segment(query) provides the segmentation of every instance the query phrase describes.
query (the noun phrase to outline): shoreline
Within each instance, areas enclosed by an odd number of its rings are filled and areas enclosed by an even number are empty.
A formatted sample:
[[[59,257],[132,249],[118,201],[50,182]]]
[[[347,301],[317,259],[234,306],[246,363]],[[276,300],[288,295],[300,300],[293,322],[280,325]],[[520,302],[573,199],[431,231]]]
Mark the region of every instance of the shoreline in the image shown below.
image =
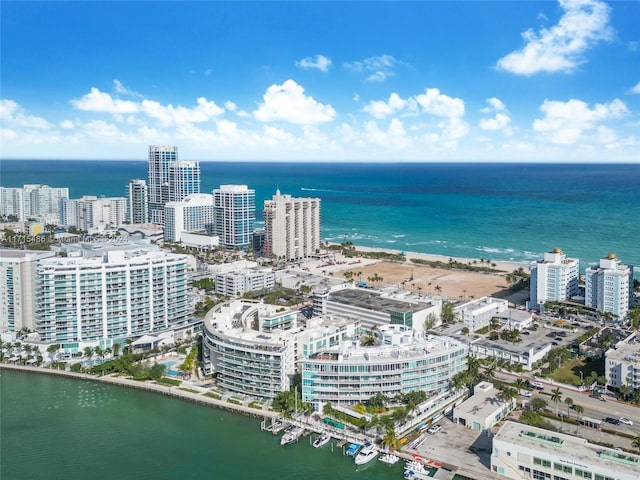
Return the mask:
[[[0,363],[0,370],[4,369],[26,373],[58,376],[80,380],[93,381],[120,387],[125,388],[131,388],[161,394],[212,408],[218,408],[234,413],[238,413],[258,418],[279,418],[281,414],[268,410],[263,410],[232,403],[206,396],[202,393],[194,393],[183,390],[176,386],[168,386],[138,381],[120,377],[116,377],[109,375],[98,377],[88,374],[45,368]]]

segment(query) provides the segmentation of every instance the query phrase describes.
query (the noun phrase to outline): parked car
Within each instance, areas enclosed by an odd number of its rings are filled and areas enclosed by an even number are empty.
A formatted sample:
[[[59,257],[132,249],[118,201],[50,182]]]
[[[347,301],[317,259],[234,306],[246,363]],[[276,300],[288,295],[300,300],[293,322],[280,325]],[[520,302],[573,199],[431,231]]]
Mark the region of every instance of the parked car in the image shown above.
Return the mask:
[[[631,426],[633,425],[633,421],[625,417],[620,417],[619,419],[619,423],[622,423]]]
[[[435,425],[434,425],[428,429],[427,428],[427,433],[432,434],[432,435],[436,433],[441,430],[441,425],[439,424]]]

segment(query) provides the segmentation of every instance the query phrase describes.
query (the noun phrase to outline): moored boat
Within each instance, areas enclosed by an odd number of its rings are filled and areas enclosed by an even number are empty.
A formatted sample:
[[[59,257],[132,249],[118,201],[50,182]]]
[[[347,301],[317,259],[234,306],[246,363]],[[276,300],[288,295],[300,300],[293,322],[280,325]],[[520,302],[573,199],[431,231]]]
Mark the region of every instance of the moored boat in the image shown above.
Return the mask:
[[[281,439],[281,445],[287,445],[296,441],[300,438],[304,431],[303,427],[298,427],[294,426],[285,432]]]
[[[392,465],[398,462],[400,459],[399,457],[393,454],[389,453],[388,453],[379,457],[379,461]]]
[[[319,448],[325,445],[330,441],[331,437],[331,436],[325,433],[324,433],[317,437],[313,443],[313,447],[318,448]]]
[[[379,452],[375,448],[373,444],[367,441],[363,446],[361,450],[356,455],[354,460],[357,465],[361,465],[365,464],[374,459],[378,456]]]

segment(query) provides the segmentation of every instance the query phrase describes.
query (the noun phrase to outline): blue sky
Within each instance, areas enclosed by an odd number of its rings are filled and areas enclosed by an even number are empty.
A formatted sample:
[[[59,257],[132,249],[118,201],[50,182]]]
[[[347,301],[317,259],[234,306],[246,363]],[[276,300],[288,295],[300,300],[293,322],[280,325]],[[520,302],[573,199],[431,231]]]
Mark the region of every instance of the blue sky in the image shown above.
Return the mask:
[[[563,0],[559,1],[467,2],[1,2],[0,158],[145,159],[149,144],[178,144],[183,160],[371,161],[445,161],[640,162],[640,1]]]

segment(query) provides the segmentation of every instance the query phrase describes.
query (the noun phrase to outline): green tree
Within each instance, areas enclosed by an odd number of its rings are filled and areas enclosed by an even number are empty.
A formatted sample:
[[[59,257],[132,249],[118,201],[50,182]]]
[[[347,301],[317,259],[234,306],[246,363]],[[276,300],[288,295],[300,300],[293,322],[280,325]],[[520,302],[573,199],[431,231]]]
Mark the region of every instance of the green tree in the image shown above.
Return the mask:
[[[582,414],[584,411],[584,407],[580,405],[576,404],[574,404],[574,409],[579,418],[581,418]]]
[[[455,319],[454,303],[445,301],[442,306],[441,315],[441,319],[443,323],[453,323]]]
[[[636,435],[636,436],[632,441],[632,447],[636,449],[640,450],[640,435]]]
[[[117,357],[119,353],[121,345],[118,343],[114,343],[112,346],[112,350],[114,357]]]
[[[622,399],[623,400],[627,400],[629,397],[632,391],[631,387],[625,384],[624,384],[619,387],[619,389],[620,395]]]
[[[567,406],[567,416],[570,416],[570,410],[574,403],[573,399],[570,397],[566,397],[568,398],[565,398],[564,402]]]
[[[387,405],[389,401],[389,397],[385,395],[382,393],[378,393],[373,396],[369,398],[368,403],[370,406],[383,408]]]
[[[546,400],[540,397],[537,396],[531,399],[530,405],[531,409],[535,411],[541,410],[547,407],[547,403]]]
[[[436,324],[438,319],[436,315],[432,312],[427,316],[427,317],[424,322],[424,329],[428,331],[432,329]]]
[[[551,401],[553,401],[556,405],[556,417],[558,414],[558,405],[562,398],[563,394],[559,387],[557,387],[551,391]]]
[[[518,396],[518,392],[515,388],[507,386],[504,386],[500,391],[497,396],[500,400],[506,403],[511,403],[513,399],[517,398]]]

